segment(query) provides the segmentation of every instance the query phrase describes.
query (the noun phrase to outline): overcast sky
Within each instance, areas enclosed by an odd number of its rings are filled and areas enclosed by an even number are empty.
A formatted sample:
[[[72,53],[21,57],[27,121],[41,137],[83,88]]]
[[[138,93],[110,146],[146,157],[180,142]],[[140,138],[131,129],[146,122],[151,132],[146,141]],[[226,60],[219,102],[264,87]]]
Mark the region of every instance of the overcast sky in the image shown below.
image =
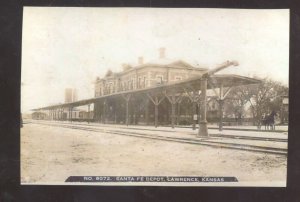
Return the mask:
[[[138,56],[144,56],[144,62],[158,59],[158,50],[161,46],[166,48],[166,57],[172,59],[181,59],[191,63],[197,63],[211,68],[227,60],[237,60],[241,65],[224,70],[220,73],[231,73],[248,76],[269,77],[288,85],[289,49],[289,10],[257,10],[235,9],[179,9],[135,8],[53,8],[25,7],[23,21],[22,58],[22,77],[21,108],[23,113],[31,109],[64,102],[64,89],[70,87],[77,88],[79,99],[94,97],[94,89],[93,82],[97,76],[103,77],[107,70],[120,71],[122,63],[137,63]]]

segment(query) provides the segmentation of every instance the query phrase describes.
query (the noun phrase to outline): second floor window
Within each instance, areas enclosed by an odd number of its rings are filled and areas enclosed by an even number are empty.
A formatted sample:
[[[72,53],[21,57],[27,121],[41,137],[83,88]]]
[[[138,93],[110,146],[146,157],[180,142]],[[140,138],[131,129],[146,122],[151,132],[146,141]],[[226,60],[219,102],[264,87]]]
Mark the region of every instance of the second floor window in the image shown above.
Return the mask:
[[[175,79],[175,81],[179,81],[183,79],[182,78],[181,76],[176,76]]]

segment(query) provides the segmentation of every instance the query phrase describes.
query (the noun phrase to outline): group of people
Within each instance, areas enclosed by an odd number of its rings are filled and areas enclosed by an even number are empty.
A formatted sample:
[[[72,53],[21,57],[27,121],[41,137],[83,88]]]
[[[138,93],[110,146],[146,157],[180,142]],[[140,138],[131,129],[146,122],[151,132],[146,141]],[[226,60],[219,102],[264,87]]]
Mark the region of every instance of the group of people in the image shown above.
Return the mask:
[[[265,126],[265,130],[275,130],[275,118],[277,115],[278,114],[274,111],[271,112],[271,113],[267,115],[268,114],[263,114],[259,123],[258,128],[261,129],[261,126]]]

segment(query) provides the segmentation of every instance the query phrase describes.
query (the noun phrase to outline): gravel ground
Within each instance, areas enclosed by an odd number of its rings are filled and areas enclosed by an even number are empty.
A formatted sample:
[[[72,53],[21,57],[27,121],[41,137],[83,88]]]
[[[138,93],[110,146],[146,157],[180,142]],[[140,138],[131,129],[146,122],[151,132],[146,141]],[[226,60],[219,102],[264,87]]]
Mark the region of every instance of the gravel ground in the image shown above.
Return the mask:
[[[259,185],[261,182],[270,186],[280,182],[281,186],[285,184],[286,177],[287,157],[280,155],[258,153],[187,144],[147,139],[104,133],[78,130],[27,123],[21,130],[21,183],[56,184],[62,184],[70,175],[101,176],[109,175],[116,176],[207,176],[235,176],[242,183]]]

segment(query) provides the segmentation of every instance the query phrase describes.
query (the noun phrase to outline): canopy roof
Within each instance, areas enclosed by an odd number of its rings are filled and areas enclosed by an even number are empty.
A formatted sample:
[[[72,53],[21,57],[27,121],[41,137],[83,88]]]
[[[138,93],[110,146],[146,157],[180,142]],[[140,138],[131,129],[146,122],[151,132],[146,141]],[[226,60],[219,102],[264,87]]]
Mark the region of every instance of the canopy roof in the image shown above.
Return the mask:
[[[34,111],[43,110],[62,108],[74,107],[91,104],[97,101],[101,100],[105,98],[120,96],[128,94],[132,94],[134,95],[150,93],[153,95],[158,94],[162,94],[160,93],[165,92],[184,93],[188,88],[188,91],[200,91],[201,85],[202,76],[199,76],[169,84],[163,84],[151,87],[126,91],[123,91],[101,96],[68,103],[60,104],[34,109]],[[217,88],[221,86],[226,87],[233,87],[246,85],[257,84],[262,81],[257,79],[231,74],[218,74],[208,77],[207,89]]]

